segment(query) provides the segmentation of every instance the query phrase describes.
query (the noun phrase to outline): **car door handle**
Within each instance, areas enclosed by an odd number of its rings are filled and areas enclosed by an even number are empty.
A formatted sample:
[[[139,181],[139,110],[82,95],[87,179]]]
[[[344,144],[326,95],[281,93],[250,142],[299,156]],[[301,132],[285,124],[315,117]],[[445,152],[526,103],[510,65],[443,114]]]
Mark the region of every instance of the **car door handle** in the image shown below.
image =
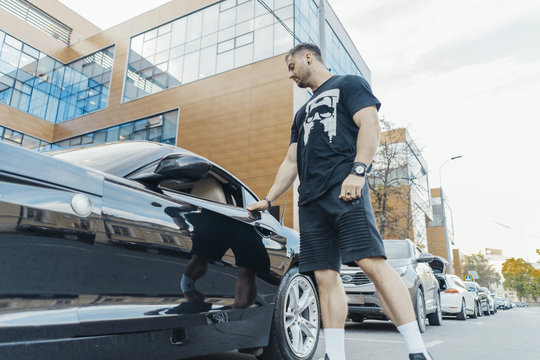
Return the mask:
[[[254,225],[255,231],[262,237],[272,237],[277,235],[277,232],[271,227],[265,224],[259,222],[255,222]]]

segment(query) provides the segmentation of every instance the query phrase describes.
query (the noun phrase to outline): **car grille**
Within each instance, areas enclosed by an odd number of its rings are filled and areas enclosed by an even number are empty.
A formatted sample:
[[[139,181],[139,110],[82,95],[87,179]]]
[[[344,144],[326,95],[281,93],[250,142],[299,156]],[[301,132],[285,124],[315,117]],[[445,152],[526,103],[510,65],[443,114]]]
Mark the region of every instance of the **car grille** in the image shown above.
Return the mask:
[[[345,284],[363,285],[371,283],[371,282],[364,272],[359,271],[353,274],[341,274],[342,282]]]

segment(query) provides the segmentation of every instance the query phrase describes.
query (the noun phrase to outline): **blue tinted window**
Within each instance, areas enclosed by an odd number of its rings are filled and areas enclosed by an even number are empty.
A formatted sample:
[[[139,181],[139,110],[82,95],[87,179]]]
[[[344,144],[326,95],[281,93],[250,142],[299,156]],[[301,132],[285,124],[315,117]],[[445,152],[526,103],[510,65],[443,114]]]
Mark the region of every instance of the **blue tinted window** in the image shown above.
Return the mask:
[[[54,123],[59,123],[87,113],[101,109],[107,106],[109,87],[114,54],[114,45],[66,65],[6,34],[6,36],[0,36],[0,102]]]

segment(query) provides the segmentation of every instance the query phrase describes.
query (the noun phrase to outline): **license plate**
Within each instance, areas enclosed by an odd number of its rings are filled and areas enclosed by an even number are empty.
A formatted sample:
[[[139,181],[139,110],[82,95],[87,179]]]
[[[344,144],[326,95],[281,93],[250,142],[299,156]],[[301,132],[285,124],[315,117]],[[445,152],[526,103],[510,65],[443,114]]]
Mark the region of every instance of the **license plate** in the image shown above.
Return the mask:
[[[364,295],[348,294],[347,294],[347,298],[348,304],[365,304]]]

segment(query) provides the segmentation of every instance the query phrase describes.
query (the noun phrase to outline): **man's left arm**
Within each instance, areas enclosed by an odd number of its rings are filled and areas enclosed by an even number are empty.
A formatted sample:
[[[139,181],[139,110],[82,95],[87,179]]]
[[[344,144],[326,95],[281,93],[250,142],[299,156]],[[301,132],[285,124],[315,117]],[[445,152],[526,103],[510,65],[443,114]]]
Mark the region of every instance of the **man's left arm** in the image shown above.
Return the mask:
[[[369,166],[371,163],[379,145],[379,139],[381,131],[376,106],[368,106],[356,112],[353,116],[353,120],[359,128],[357,139],[355,162],[361,162]],[[350,201],[361,197],[362,189],[364,187],[366,179],[365,176],[360,176],[351,174],[343,181],[339,198],[346,201]]]

